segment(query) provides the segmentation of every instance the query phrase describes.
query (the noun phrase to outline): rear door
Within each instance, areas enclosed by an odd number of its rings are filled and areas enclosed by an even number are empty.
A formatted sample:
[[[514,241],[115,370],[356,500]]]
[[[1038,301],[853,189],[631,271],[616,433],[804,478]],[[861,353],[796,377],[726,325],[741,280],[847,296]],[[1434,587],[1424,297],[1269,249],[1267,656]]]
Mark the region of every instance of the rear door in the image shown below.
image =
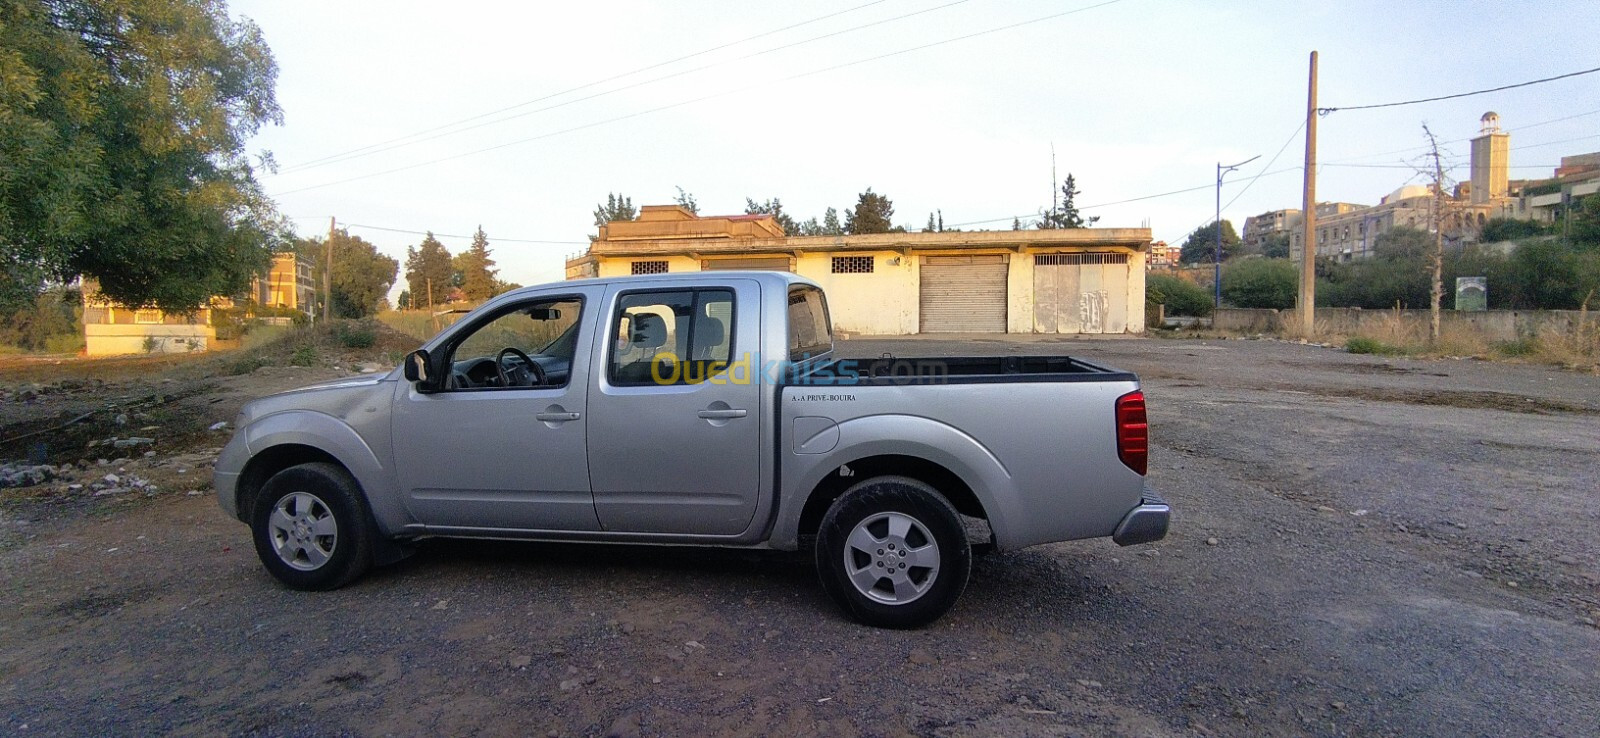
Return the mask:
[[[706,535],[736,535],[745,531],[754,516],[760,487],[760,382],[755,350],[759,336],[759,285],[753,280],[734,279],[702,287],[612,288],[606,299],[606,335],[594,354],[599,365],[590,393],[588,442],[593,496],[601,525],[606,531]]]

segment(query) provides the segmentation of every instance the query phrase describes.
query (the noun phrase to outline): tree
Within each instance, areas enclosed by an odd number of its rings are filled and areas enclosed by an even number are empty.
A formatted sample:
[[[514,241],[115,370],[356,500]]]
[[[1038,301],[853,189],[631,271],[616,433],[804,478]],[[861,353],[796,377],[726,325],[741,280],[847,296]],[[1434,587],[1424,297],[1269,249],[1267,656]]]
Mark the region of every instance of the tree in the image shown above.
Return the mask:
[[[798,223],[798,235],[803,236],[817,236],[824,235],[823,228],[819,223],[817,218],[813,217],[805,221]]]
[[[928,218],[927,224],[922,231],[927,232],[937,232],[937,224],[934,212],[930,212]]]
[[[1150,274],[1146,279],[1146,290],[1147,302],[1166,305],[1166,314],[1203,317],[1211,314],[1213,307],[1213,295],[1207,290],[1192,282],[1172,274]]]
[[[461,275],[460,285],[464,298],[469,302],[482,302],[495,295],[497,286],[495,262],[491,257],[486,234],[480,225],[474,234],[471,246],[453,259],[454,270]]]
[[[1076,186],[1074,177],[1070,172],[1061,188],[1061,199],[1059,205],[1053,204],[1050,209],[1041,211],[1041,218],[1037,224],[1039,229],[1075,229],[1091,226],[1098,221],[1099,216],[1092,216],[1086,219],[1082,217],[1075,203],[1075,198],[1080,192]]]
[[[1600,249],[1600,194],[1591,194],[1574,204],[1568,216],[1567,235],[1571,242],[1590,249]]]
[[[406,263],[406,278],[414,307],[425,307],[430,310],[439,304],[447,301],[451,281],[454,270],[451,256],[443,244],[436,239],[430,230],[418,247],[408,247],[408,257]]]
[[[287,227],[257,183],[244,143],[265,124],[282,122],[274,91],[277,67],[256,25],[230,19],[222,0],[0,0],[0,238],[11,290],[33,295],[45,285],[39,274],[63,284],[81,275],[97,280],[101,292],[115,303],[181,312],[196,309],[214,296],[244,292],[254,276],[267,272],[273,246],[288,242]]]
[[[1230,262],[1223,268],[1221,290],[1223,299],[1233,306],[1247,308],[1289,309],[1295,306],[1297,297],[1299,268],[1288,259],[1246,258]]]
[[[1014,217],[1012,226],[1010,230],[1017,231],[1023,230],[1023,226],[1019,217]]]
[[[599,227],[613,221],[624,221],[636,219],[637,212],[632,203],[631,198],[623,196],[617,193],[608,193],[606,203],[598,205],[594,212],[595,226]]]
[[[1290,259],[1291,238],[1288,233],[1280,232],[1267,237],[1263,241],[1260,248],[1261,255],[1267,258],[1278,259]]]
[[[681,186],[678,186],[675,201],[677,204],[693,214],[698,214],[699,210],[698,204],[696,199],[691,193],[687,193]]]
[[[332,278],[332,312],[339,318],[360,318],[374,314],[382,308],[388,292],[398,276],[399,262],[393,258],[379,252],[373,244],[342,230],[335,232],[333,241],[334,259]],[[295,251],[304,259],[319,266],[317,273],[321,274],[320,265],[326,264],[326,239],[304,239],[296,242]]]
[[[886,196],[874,193],[870,187],[859,195],[856,207],[846,211],[844,231],[853,235],[891,232],[893,228],[891,220],[894,210],[892,202]]]
[[[1217,224],[1214,222],[1198,228],[1187,237],[1181,248],[1180,260],[1185,263],[1194,264],[1213,263],[1216,246]],[[1229,259],[1238,252],[1241,242],[1230,220],[1224,219],[1221,223],[1223,247],[1223,260]]]
[[[1514,219],[1497,217],[1489,219],[1482,228],[1479,237],[1479,242],[1488,243],[1515,241],[1544,234],[1549,231],[1545,226],[1535,221]]]
[[[407,310],[412,309],[411,291],[407,290],[402,290],[397,299],[397,309],[402,310]]]
[[[832,207],[828,207],[825,212],[822,224],[822,231],[821,235],[839,236],[844,234],[844,230],[840,222],[837,210]]]
[[[799,224],[790,216],[783,212],[782,205],[778,198],[772,198],[760,204],[747,196],[745,214],[755,214],[772,215],[787,236],[802,235]]]

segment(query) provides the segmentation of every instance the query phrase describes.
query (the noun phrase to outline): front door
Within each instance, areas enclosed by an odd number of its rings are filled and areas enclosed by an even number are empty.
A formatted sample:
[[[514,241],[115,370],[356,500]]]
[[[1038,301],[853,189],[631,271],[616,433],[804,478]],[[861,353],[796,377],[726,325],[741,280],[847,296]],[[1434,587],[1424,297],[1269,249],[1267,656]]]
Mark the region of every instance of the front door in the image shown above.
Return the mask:
[[[436,350],[448,356],[451,376],[444,390],[425,394],[408,384],[398,389],[393,424],[393,442],[398,476],[410,508],[417,520],[432,529],[470,529],[476,531],[590,531],[600,529],[589,487],[586,430],[588,425],[589,353],[594,325],[590,315],[602,294],[599,288],[581,288],[545,296],[530,297],[474,319]]]
[[[711,535],[736,535],[746,530],[754,516],[760,485],[760,368],[756,360],[759,331],[759,286],[752,280],[720,280],[722,286],[699,288],[616,289],[608,297],[607,340],[596,342],[596,360],[605,362],[590,390],[588,438],[592,489],[600,522],[606,531]]]

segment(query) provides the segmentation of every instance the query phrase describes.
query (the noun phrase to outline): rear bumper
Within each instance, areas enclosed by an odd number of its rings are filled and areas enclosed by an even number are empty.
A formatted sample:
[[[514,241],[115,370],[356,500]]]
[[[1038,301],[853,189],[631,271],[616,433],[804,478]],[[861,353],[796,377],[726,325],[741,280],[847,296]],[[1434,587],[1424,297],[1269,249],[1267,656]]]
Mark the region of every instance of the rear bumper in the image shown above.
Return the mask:
[[[1118,525],[1112,537],[1114,542],[1122,546],[1127,546],[1153,542],[1164,538],[1168,531],[1171,512],[1169,504],[1146,485],[1140,504],[1128,512]]]

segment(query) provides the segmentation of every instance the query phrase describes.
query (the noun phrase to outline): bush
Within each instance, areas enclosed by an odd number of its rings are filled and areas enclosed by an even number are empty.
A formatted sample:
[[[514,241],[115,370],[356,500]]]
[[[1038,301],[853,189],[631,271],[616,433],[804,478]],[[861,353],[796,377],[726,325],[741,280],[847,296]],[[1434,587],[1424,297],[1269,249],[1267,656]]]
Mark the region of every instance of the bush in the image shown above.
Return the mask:
[[[1222,294],[1225,301],[1236,307],[1251,308],[1286,309],[1294,307],[1298,289],[1298,268],[1288,259],[1237,259],[1225,264],[1222,273]]]
[[[291,354],[289,360],[290,365],[295,366],[307,367],[316,364],[318,360],[318,353],[314,345],[304,344],[297,347]]]
[[[377,342],[377,334],[375,326],[365,322],[354,322],[344,321],[337,324],[334,329],[335,337],[342,346],[353,349],[363,349],[372,347]]]
[[[1491,346],[1496,354],[1507,357],[1526,357],[1535,354],[1539,349],[1537,338],[1522,338],[1517,340],[1497,342]]]
[[[1204,317],[1210,315],[1213,309],[1213,296],[1200,286],[1176,276],[1165,274],[1150,274],[1146,280],[1146,289],[1147,303],[1165,305],[1167,315]]]
[[[1395,355],[1402,353],[1401,349],[1371,338],[1358,336],[1347,339],[1346,349],[1349,353],[1360,354]]]

